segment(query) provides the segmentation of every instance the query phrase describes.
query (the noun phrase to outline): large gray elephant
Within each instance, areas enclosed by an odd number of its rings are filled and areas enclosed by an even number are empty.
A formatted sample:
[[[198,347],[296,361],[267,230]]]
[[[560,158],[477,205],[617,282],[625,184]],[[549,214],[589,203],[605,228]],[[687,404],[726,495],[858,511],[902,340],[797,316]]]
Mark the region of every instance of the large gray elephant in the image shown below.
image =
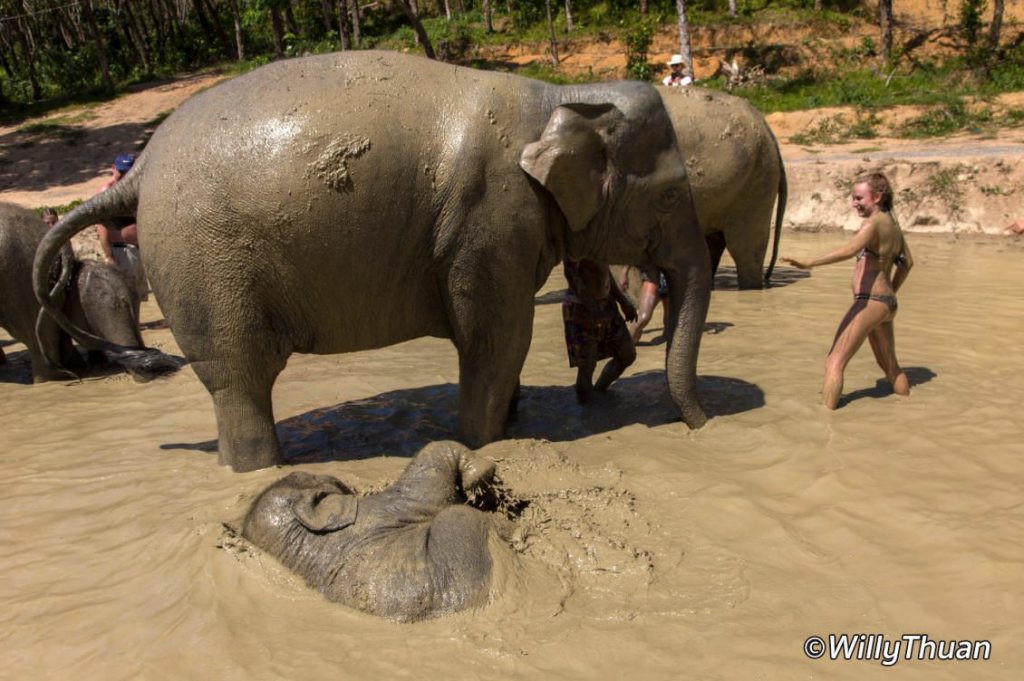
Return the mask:
[[[728,250],[736,265],[738,284],[740,289],[758,289],[769,281],[777,258],[780,232],[788,195],[786,175],[777,140],[761,114],[744,99],[720,92],[699,88],[658,87],[671,118],[686,162],[698,218],[705,232],[712,262],[712,275],[716,271],[724,250]],[[763,265],[772,229],[773,206],[775,215],[775,227],[771,260],[765,273]]]
[[[46,295],[45,272],[63,242],[90,223],[137,214],[140,245],[153,290],[178,343],[213,399],[218,425],[220,462],[242,472],[282,462],[271,406],[272,385],[292,352],[326,354],[376,348],[423,336],[451,338],[460,356],[459,429],[461,438],[475,447],[501,436],[531,339],[535,294],[560,259],[582,259],[660,267],[667,275],[671,300],[667,371],[670,391],[686,423],[697,428],[706,420],[696,392],[697,355],[710,295],[709,254],[694,211],[685,167],[662,100],[652,87],[634,82],[559,87],[502,73],[482,72],[397,53],[359,51],[279,61],[198,94],[163,122],[126,178],[65,216],[38,249],[35,291],[58,318]]]
[[[34,383],[71,378],[86,365],[67,334],[47,314],[40,315],[41,308],[32,290],[32,265],[37,247],[49,228],[32,210],[8,203],[0,203],[0,325],[17,340],[25,344],[30,354]],[[120,345],[137,348],[144,347],[134,314],[135,292],[126,277],[115,267],[97,262],[74,260],[66,248],[65,256],[48,280],[57,286],[61,308],[78,326]],[[178,363],[154,349],[146,363],[129,368],[136,380],[143,381],[177,369]],[[89,353],[92,360],[103,360],[102,353]]]
[[[487,604],[491,592],[495,565],[492,554],[504,545],[507,556],[497,562],[501,569],[510,569],[514,562],[506,540],[498,535],[489,514],[466,505],[466,495],[491,482],[495,464],[474,455],[460,443],[435,441],[420,451],[393,485],[376,494],[357,496],[335,477],[296,472],[266,488],[250,507],[242,526],[242,536],[277,559],[329,599],[393,620],[413,621]]]

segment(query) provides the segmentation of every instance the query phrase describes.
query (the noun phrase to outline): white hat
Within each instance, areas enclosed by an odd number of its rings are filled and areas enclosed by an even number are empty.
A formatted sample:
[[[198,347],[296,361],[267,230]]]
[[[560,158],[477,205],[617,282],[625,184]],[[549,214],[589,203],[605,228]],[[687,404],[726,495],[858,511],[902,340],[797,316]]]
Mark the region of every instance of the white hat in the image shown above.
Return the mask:
[[[683,59],[681,54],[674,54],[668,64],[670,66],[674,66],[684,64]]]

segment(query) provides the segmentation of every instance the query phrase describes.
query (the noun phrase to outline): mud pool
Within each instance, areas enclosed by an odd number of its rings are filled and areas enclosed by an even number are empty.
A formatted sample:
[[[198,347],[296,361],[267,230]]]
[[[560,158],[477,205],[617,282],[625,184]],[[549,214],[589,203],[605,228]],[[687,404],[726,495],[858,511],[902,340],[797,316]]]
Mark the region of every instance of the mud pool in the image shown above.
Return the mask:
[[[771,291],[738,292],[727,265],[713,298],[700,360],[702,398],[714,418],[695,434],[678,422],[664,385],[660,311],[651,323],[637,362],[611,392],[586,410],[575,404],[561,330],[559,268],[538,296],[533,344],[523,373],[524,399],[507,439],[485,447],[509,489],[528,503],[515,520],[514,544],[523,565],[520,582],[489,608],[415,625],[395,625],[325,601],[231,532],[254,494],[287,471],[274,469],[239,475],[217,466],[211,401],[189,368],[164,381],[141,385],[117,372],[70,384],[31,385],[24,347],[0,336],[9,360],[0,370],[0,677],[14,679],[506,678],[795,679],[1016,679],[1024,665],[1024,503],[1024,427],[1024,240],[910,235],[917,265],[901,295],[896,329],[897,353],[914,386],[909,400],[887,394],[867,346],[847,369],[845,406],[833,414],[818,406],[822,362],[836,325],[849,303],[850,262],[803,273],[783,266]],[[414,450],[455,432],[457,360],[449,341],[425,339],[353,356],[294,356],[275,388],[276,415],[291,467],[335,475],[361,490],[377,489],[396,477]],[[901,661],[884,670],[878,661],[809,660],[802,651],[806,637],[831,633],[926,634],[933,640],[990,640],[990,661]],[[834,248],[845,236],[789,234],[783,235],[783,253],[800,257]],[[177,349],[152,300],[143,309],[146,342],[176,354]]]

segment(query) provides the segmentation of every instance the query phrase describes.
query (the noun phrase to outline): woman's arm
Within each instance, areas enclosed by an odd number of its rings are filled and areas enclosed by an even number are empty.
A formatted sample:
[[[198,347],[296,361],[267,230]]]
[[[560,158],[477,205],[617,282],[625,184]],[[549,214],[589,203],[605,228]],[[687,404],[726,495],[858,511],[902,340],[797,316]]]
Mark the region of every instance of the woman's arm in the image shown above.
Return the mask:
[[[905,239],[904,241],[901,256],[895,263],[895,270],[892,281],[893,288],[894,292],[898,291],[906,279],[914,263],[909,247]]]
[[[779,258],[784,262],[788,263],[798,268],[808,270],[820,266],[843,261],[853,257],[870,244],[876,232],[874,220],[867,220],[849,243],[831,252],[817,258],[807,261],[785,257]]]

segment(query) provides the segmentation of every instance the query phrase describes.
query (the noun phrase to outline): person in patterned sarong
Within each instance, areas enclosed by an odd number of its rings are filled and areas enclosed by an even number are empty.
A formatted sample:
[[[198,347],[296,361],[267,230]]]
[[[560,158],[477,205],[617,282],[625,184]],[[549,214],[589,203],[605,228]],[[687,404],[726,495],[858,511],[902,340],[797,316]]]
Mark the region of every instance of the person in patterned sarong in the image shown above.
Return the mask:
[[[563,300],[562,307],[566,341],[570,367],[577,367],[576,394],[581,405],[593,402],[593,391],[605,391],[637,357],[625,321],[636,321],[637,313],[635,306],[616,284],[607,265],[586,259],[576,262],[565,260],[564,269],[569,287]],[[593,379],[597,362],[610,357],[595,386]]]

